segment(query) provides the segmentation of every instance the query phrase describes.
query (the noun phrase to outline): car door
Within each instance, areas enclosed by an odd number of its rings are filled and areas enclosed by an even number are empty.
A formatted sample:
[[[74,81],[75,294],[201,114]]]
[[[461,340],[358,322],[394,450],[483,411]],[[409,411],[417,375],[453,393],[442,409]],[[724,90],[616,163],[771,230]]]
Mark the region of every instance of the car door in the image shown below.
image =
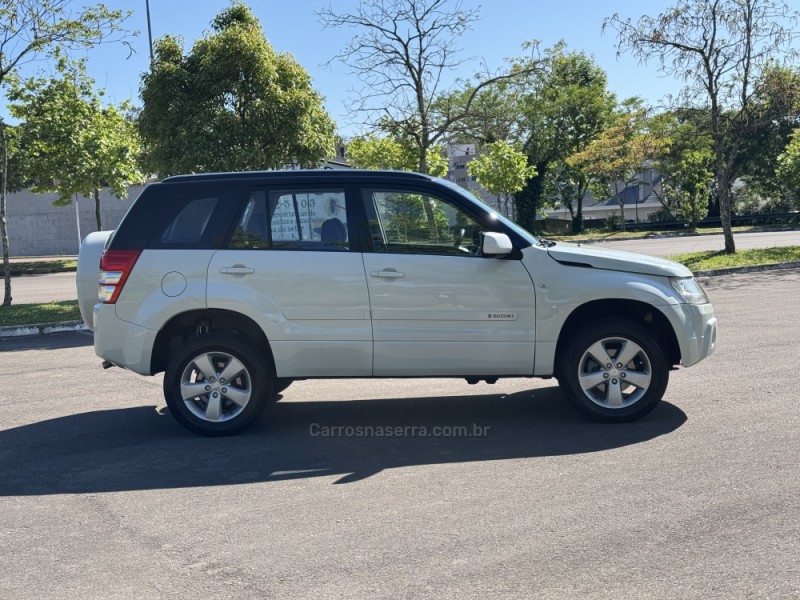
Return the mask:
[[[372,374],[372,340],[368,293],[361,254],[352,248],[350,232],[353,212],[343,188],[283,184],[280,188],[258,188],[250,191],[227,247],[216,252],[209,265],[207,293],[209,307],[231,310],[248,315],[262,327],[270,343],[278,377],[345,376],[368,376]]]
[[[488,227],[450,199],[412,188],[376,187],[362,189],[362,202],[368,221],[373,249],[363,255],[370,298],[374,344],[373,373],[378,376],[532,375],[535,331],[535,300],[532,280],[519,259],[480,256],[480,232]]]

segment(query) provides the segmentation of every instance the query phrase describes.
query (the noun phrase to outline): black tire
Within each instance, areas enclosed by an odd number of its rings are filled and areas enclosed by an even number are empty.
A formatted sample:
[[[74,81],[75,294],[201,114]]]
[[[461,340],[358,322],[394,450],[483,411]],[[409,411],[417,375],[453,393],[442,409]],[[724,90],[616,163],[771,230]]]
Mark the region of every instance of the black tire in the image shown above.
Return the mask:
[[[666,390],[669,376],[669,367],[659,342],[644,328],[638,324],[624,319],[610,319],[588,327],[571,339],[561,357],[558,372],[559,383],[565,395],[580,412],[594,420],[608,422],[624,422],[636,420],[650,412],[662,398]],[[596,354],[605,357],[606,363],[602,365]],[[620,368],[618,359],[626,362]]]
[[[224,436],[238,434],[245,429],[257,418],[269,399],[273,398],[273,379],[269,371],[266,357],[247,341],[232,335],[210,333],[199,337],[186,344],[171,360],[164,377],[164,396],[171,413],[179,423],[194,433],[206,436]],[[189,392],[197,390],[197,395],[183,399],[182,387]],[[234,379],[227,381],[223,377],[226,367],[230,367],[228,376]],[[213,371],[211,375],[205,373],[198,364],[203,364],[206,371]]]
[[[289,378],[275,378],[273,382],[273,395],[276,396],[288,388],[294,381],[293,379]]]

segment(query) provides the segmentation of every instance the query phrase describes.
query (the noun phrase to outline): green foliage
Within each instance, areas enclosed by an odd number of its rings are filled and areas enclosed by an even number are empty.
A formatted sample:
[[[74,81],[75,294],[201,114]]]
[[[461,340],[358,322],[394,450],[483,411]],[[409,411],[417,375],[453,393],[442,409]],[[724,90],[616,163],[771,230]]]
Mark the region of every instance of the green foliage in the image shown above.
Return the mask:
[[[80,311],[77,300],[69,300],[37,304],[20,304],[12,306],[0,306],[0,327],[29,325],[76,320],[81,319]]]
[[[419,163],[418,150],[410,143],[390,136],[384,137],[378,137],[373,134],[353,139],[347,146],[348,161],[356,168],[371,169],[382,169],[412,171],[417,170]],[[446,176],[448,165],[442,147],[435,147],[428,155],[427,161],[429,174],[438,177]]]
[[[620,207],[620,225],[623,231],[625,222],[623,198],[619,193],[627,186],[634,182],[643,168],[645,160],[661,155],[669,144],[669,140],[657,136],[649,131],[645,112],[642,108],[621,115],[589,145],[583,150],[574,154],[566,160],[569,165],[578,169],[589,179],[593,195],[599,199],[607,199],[617,195]],[[627,105],[631,106],[637,103],[628,101]]]
[[[732,206],[733,210],[736,215],[752,215],[760,213],[762,209],[763,200],[754,187],[745,185],[732,190]]]
[[[131,14],[116,10],[112,11],[102,4],[74,11],[70,0],[4,0],[0,5],[0,37],[3,41],[0,51],[0,85],[4,84],[7,77],[17,71],[18,67],[58,48],[90,48],[107,39],[109,35],[120,30],[120,24]]]
[[[92,7],[84,7],[78,11],[73,11],[71,0],[4,0],[0,6],[0,90],[6,83],[9,77],[15,75],[20,66],[40,58],[44,54],[62,48],[90,48],[107,39],[109,35],[120,30],[120,23],[130,14],[119,11],[109,11],[103,4]],[[3,306],[11,304],[11,290],[5,189],[12,189],[16,184],[8,171],[15,166],[13,157],[8,168],[3,168],[2,176],[4,181],[0,188],[0,235],[2,241],[5,288]],[[0,117],[0,126],[5,140],[6,128]],[[8,157],[7,152],[3,152],[4,162]]]
[[[778,156],[776,174],[779,179],[790,194],[795,208],[800,208],[800,129],[795,129],[791,135],[790,140],[782,153]]]
[[[25,158],[24,153],[20,151],[21,137],[21,127],[10,126],[0,122],[0,127],[4,128],[4,132],[8,155],[8,170],[6,184],[8,192],[15,192],[25,188],[29,183],[26,179],[24,163]],[[3,165],[1,155],[0,158],[0,175],[2,175]]]
[[[757,84],[750,121],[752,126],[743,141],[737,163],[737,175],[744,179],[772,204],[784,202],[788,205],[798,196],[793,196],[783,177],[778,175],[776,168],[779,158],[790,142],[790,137],[800,121],[800,69],[781,66],[772,66],[766,70]]]
[[[747,266],[776,264],[790,262],[800,262],[800,246],[784,246],[771,248],[743,250],[733,255],[720,251],[706,251],[670,256],[669,259],[685,265],[693,271],[700,270]]]
[[[125,198],[128,184],[143,178],[137,169],[139,146],[135,125],[123,115],[131,108],[127,101],[118,107],[111,105],[104,106],[101,100],[102,92],[95,92],[93,79],[86,75],[83,61],[72,63],[60,56],[57,66],[59,76],[47,78],[12,79],[9,97],[12,101],[9,107],[12,115],[23,121],[21,132],[26,175],[34,182],[33,192],[58,192],[57,204],[68,204],[76,194],[98,199],[100,188],[106,184],[117,198]]]
[[[715,178],[727,253],[736,253],[731,224],[731,192],[747,141],[770,121],[760,115],[757,87],[763,84],[771,68],[796,55],[793,44],[797,34],[790,28],[797,20],[798,12],[781,0],[678,0],[656,16],[644,15],[635,22],[615,14],[603,24],[618,31],[618,48],[620,52],[630,52],[643,63],[651,59],[657,62],[662,73],[673,76],[685,83],[680,97],[687,106],[704,112],[715,155]]]
[[[523,189],[528,180],[535,176],[537,172],[535,167],[528,165],[526,155],[514,149],[511,145],[504,141],[500,141],[489,144],[486,148],[488,151],[482,153],[467,164],[467,168],[469,175],[474,177],[488,191],[505,199],[505,212],[508,217],[509,209],[508,203],[511,195]],[[512,209],[511,214],[515,213]]]
[[[55,273],[76,271],[77,265],[77,260],[73,259],[56,259],[52,260],[40,260],[28,262],[17,262],[11,263],[11,268],[12,276]]]
[[[379,137],[371,135],[354,139],[347,145],[347,154],[348,160],[355,168],[370,169],[382,169],[411,171],[415,168],[417,161],[413,149],[390,137]]]
[[[668,205],[673,209],[678,218],[688,221],[692,229],[696,228],[697,223],[708,215],[708,202],[710,197],[713,174],[710,170],[712,165],[713,157],[710,150],[686,150],[679,157],[669,177],[664,179],[665,194],[670,201]]]
[[[316,166],[322,158],[334,155],[334,123],[324,109],[321,97],[312,87],[309,75],[291,55],[276,53],[266,39],[257,19],[243,3],[236,2],[214,19],[211,34],[196,42],[189,55],[184,55],[180,40],[169,36],[156,41],[155,60],[152,71],[143,75],[141,95],[144,104],[139,120],[139,128],[144,141],[145,165],[148,170],[163,176],[177,173],[281,168],[294,163],[304,166]]]
[[[583,150],[612,122],[616,105],[616,95],[608,91],[606,73],[584,52],[566,52],[566,45],[562,42],[546,51],[546,70],[529,79],[529,88],[522,94],[520,106],[521,122],[521,141],[529,158],[529,163],[537,167],[538,175],[519,198],[531,207],[520,206],[520,211],[531,213],[531,218],[552,199],[568,208],[573,219],[573,233],[582,230],[582,202],[590,181],[581,170],[573,168],[567,161],[568,157]]]

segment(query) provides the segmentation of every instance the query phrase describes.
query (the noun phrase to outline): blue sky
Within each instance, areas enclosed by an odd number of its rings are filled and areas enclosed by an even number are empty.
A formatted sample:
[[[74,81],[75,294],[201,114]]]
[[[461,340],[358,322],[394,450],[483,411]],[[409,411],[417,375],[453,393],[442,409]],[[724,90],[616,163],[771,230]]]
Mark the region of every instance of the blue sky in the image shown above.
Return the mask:
[[[642,66],[629,56],[616,57],[614,32],[601,33],[603,18],[616,12],[625,17],[637,18],[646,10],[655,15],[674,2],[666,0],[615,0],[611,2],[596,0],[496,0],[481,4],[480,19],[461,40],[462,57],[476,59],[463,65],[451,78],[467,78],[479,68],[482,60],[491,70],[503,66],[505,58],[522,55],[521,43],[536,38],[547,48],[563,38],[570,49],[587,51],[608,74],[610,88],[621,98],[638,94],[655,106],[666,94],[677,93],[681,82],[658,75],[655,64]],[[346,106],[350,90],[360,85],[343,64],[336,64],[326,67],[325,63],[341,49],[353,34],[352,30],[324,30],[314,12],[331,3],[336,11],[343,12],[357,5],[357,0],[296,0],[292,2],[271,0],[249,0],[248,4],[259,18],[266,36],[276,51],[292,53],[312,76],[315,88],[326,98],[326,106],[342,132],[348,135],[358,133],[358,127],[348,126]],[[149,62],[145,0],[105,0],[108,7],[134,11],[127,28],[140,31],[139,36],[130,40],[133,54],[122,44],[105,46],[89,53],[89,70],[99,86],[106,88],[108,99],[118,102],[130,97],[139,104],[138,92],[141,73],[146,70]],[[153,39],[166,34],[182,35],[186,50],[207,31],[214,16],[229,4],[226,0],[150,0]],[[466,8],[480,6],[477,1],[462,0]]]

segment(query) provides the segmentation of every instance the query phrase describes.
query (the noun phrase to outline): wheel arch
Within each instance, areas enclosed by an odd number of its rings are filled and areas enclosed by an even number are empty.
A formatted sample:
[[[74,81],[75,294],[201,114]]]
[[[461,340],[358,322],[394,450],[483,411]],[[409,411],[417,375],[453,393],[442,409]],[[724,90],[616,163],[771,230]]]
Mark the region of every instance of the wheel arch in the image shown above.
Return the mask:
[[[681,352],[678,340],[674,330],[666,316],[656,307],[645,302],[627,299],[604,299],[587,302],[578,307],[569,315],[561,329],[557,342],[555,358],[555,370],[557,375],[562,358],[570,340],[588,323],[595,322],[599,319],[614,318],[626,319],[643,326],[650,330],[661,344],[665,357],[671,366],[677,364],[681,361]]]
[[[222,309],[199,309],[181,313],[172,317],[161,329],[156,337],[151,358],[151,374],[165,371],[171,358],[180,347],[187,342],[209,332],[234,334],[242,337],[264,352],[267,358],[270,374],[275,378],[275,369],[274,358],[269,341],[262,329],[253,319],[240,313]]]

